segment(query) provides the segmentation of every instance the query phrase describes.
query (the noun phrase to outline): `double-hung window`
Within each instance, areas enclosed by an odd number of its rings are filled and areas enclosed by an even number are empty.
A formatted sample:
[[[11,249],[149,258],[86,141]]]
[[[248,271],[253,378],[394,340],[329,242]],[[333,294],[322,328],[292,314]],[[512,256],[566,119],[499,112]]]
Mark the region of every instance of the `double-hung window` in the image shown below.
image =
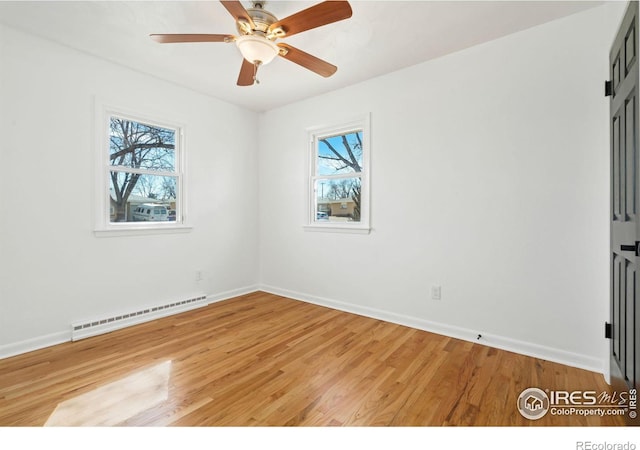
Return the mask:
[[[309,214],[307,226],[308,230],[339,231],[365,233],[369,232],[369,158],[370,148],[369,116],[360,119],[326,127],[309,129],[310,158],[309,169]]]
[[[179,228],[184,224],[184,215],[182,127],[143,119],[106,110],[103,116],[102,150],[101,155],[101,195],[98,231],[166,229],[167,230]]]

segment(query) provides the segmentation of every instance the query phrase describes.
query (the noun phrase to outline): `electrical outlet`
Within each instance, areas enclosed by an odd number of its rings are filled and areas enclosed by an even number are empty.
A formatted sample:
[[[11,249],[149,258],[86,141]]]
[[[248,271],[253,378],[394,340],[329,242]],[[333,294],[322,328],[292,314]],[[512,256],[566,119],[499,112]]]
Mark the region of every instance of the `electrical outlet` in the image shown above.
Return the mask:
[[[441,286],[437,285],[433,285],[431,288],[431,296],[432,300],[441,300]]]
[[[200,270],[196,271],[195,276],[195,280],[197,281],[201,281],[203,279],[202,276],[202,271],[198,271]]]

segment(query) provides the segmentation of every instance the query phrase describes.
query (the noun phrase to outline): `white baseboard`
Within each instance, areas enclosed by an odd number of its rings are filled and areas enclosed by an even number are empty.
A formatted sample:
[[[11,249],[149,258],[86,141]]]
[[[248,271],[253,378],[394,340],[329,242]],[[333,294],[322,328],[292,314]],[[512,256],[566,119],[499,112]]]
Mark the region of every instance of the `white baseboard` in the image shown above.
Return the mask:
[[[417,318],[392,312],[329,299],[289,290],[267,285],[252,285],[245,287],[206,296],[209,304],[226,300],[260,290],[266,292],[330,308],[430,332],[492,347],[554,362],[607,375],[605,362],[596,358],[559,349],[513,339],[498,335],[482,334],[482,338],[478,341],[476,331],[450,325]],[[65,330],[54,333],[0,346],[0,359],[6,358],[66,342],[71,341],[71,330]]]
[[[7,358],[36,350],[71,341],[71,330],[66,330],[32,338],[18,342],[0,346],[0,359]]]
[[[482,333],[482,337],[478,340],[478,332],[464,328],[417,318],[392,312],[324,298],[267,285],[261,285],[260,290],[266,292],[322,306],[393,323],[442,335],[480,344],[524,355],[559,363],[565,365],[604,374],[605,365],[602,360],[585,355],[574,353],[559,349],[517,340],[502,336]]]
[[[260,290],[259,284],[255,284],[244,287],[215,294],[211,294],[207,296],[209,304],[230,299],[236,297],[252,293]]]
[[[4,345],[0,345],[0,359],[7,358],[67,342],[72,341],[72,333],[70,329],[32,338],[17,342]],[[215,294],[207,295],[207,304],[214,303],[243,295],[254,292],[258,290],[258,285],[252,285]],[[171,314],[159,315],[150,319],[151,321],[164,316],[177,314],[193,308],[187,308],[171,311]],[[127,326],[132,326],[149,320],[137,321],[133,320],[126,323]],[[101,331],[106,332],[113,331],[122,327]]]

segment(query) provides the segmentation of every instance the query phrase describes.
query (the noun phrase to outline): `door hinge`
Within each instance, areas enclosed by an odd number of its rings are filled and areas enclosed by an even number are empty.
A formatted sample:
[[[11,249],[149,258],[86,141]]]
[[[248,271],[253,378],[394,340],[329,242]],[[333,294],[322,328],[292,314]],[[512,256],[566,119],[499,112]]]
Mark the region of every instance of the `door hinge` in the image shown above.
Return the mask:
[[[611,96],[613,93],[612,82],[610,81],[605,81],[605,97]]]
[[[612,337],[612,324],[608,323],[605,323],[605,338],[607,339],[611,339]]]

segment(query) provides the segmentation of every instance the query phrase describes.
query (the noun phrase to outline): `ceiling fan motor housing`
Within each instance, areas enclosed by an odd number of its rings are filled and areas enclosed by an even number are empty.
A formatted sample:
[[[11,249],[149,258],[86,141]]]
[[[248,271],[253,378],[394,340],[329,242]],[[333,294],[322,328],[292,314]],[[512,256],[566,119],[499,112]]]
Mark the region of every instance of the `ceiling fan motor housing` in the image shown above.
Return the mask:
[[[259,2],[254,2],[254,7],[247,9],[247,12],[250,16],[255,26],[249,33],[239,22],[237,27],[239,34],[251,34],[254,32],[260,33],[266,36],[268,32],[269,27],[278,20],[276,16],[262,7],[263,3]]]

